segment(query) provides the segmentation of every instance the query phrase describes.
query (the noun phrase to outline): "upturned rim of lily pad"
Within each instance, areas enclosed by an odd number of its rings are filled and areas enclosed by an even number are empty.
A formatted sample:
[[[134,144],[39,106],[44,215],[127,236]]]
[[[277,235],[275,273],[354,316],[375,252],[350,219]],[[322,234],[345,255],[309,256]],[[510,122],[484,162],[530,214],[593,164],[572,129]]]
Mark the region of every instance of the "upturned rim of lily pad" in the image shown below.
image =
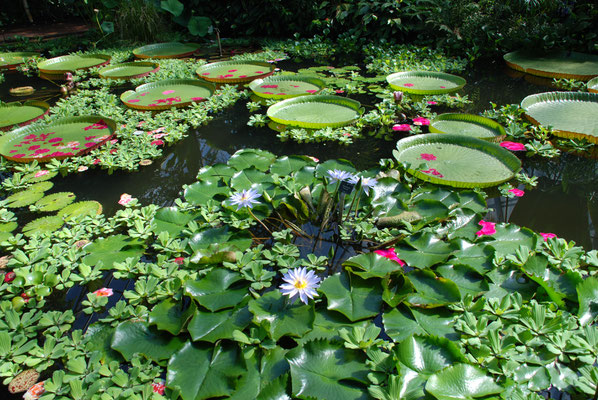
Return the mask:
[[[494,120],[474,114],[454,113],[445,113],[436,116],[430,120],[429,131],[432,133],[445,133],[462,134],[457,132],[442,130],[438,127],[439,122],[451,121],[468,124],[480,126],[487,129],[493,136],[482,136],[462,135],[465,136],[472,137],[497,143],[501,141],[506,137],[506,133],[504,127]]]
[[[398,72],[388,75],[386,79],[390,86],[394,89],[413,94],[426,95],[443,94],[455,92],[463,88],[467,83],[465,79],[459,76],[447,73],[434,71],[406,71],[402,72]],[[402,83],[396,82],[405,78],[437,80],[443,84],[434,89],[418,89],[416,84]],[[452,84],[453,86],[447,87],[446,84]]]
[[[549,78],[574,79],[583,81],[587,81],[594,77],[598,76],[598,57],[597,55],[568,51],[559,51],[542,54],[518,50],[505,54],[503,58],[508,67],[532,75]],[[596,67],[581,66],[586,70],[580,69],[580,64],[595,63]],[[560,69],[553,66],[561,61],[562,61]],[[575,61],[568,66],[568,60]],[[596,72],[586,73],[590,69]],[[568,68],[567,72],[563,71]]]
[[[219,83],[227,83],[231,84],[246,83],[256,79],[262,79],[273,74],[275,69],[275,65],[266,62],[256,61],[221,61],[206,64],[200,67],[196,70],[196,74],[202,79],[210,82]],[[213,71],[224,67],[236,70],[244,66],[257,66],[262,67],[263,71],[256,71],[255,73],[229,77],[225,77],[226,75],[209,76]]]
[[[198,51],[201,46],[196,43],[166,42],[162,43],[154,43],[138,47],[132,50],[133,54],[138,58],[143,59],[149,58],[158,59],[183,58],[189,56]],[[165,54],[156,54],[156,50],[171,50]]]
[[[10,70],[14,69],[18,66],[26,62],[26,59],[36,56],[40,56],[40,53],[36,52],[4,52],[0,54],[0,58],[9,57],[20,58],[21,61],[14,63],[4,63],[0,62],[0,70]]]
[[[137,61],[133,62],[129,62],[120,64],[111,65],[103,68],[98,71],[99,78],[108,79],[112,79],[116,80],[121,79],[131,79],[144,77],[156,72],[160,69],[160,65],[158,63],[146,61]],[[129,67],[146,67],[146,72],[136,73],[126,72]]]
[[[255,95],[261,98],[284,99],[315,94],[319,93],[326,85],[323,80],[315,76],[298,74],[294,75],[283,75],[271,76],[264,79],[256,79],[249,83],[248,87],[252,90]],[[306,83],[314,86],[318,88],[311,90],[300,93],[288,94],[275,93],[276,89],[272,90],[272,93],[268,93],[263,90],[260,90],[262,85],[274,85],[281,82],[296,82],[300,84]]]
[[[46,102],[37,100],[28,100],[23,103],[17,102],[8,103],[4,103],[0,104],[0,109],[4,109],[20,107],[30,107],[39,109],[39,115],[29,119],[24,120],[22,119],[13,119],[8,123],[4,123],[0,124],[0,131],[9,131],[16,125],[22,127],[30,124],[35,121],[40,119],[47,115],[49,112],[50,105]]]
[[[39,62],[37,66],[40,72],[49,75],[58,75],[77,70],[86,70],[94,67],[98,67],[106,65],[111,61],[111,56],[104,54],[87,54],[83,55],[68,55],[56,57]],[[88,65],[81,60],[96,59],[99,61],[92,65]],[[66,66],[65,64],[69,63],[74,61],[74,66]],[[81,66],[78,66],[77,60]]]

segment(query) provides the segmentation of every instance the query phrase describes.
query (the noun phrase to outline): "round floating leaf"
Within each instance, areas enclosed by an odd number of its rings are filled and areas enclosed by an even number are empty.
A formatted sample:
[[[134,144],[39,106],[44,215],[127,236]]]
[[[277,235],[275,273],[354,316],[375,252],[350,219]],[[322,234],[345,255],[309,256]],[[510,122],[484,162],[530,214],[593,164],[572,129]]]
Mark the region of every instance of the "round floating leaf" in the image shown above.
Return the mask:
[[[28,389],[36,383],[39,378],[40,374],[34,369],[29,369],[23,371],[16,376],[11,381],[8,386],[8,391],[13,394],[27,391]]]
[[[349,259],[343,263],[343,266],[350,269],[352,273],[359,276],[364,279],[375,278],[383,278],[393,273],[400,272],[402,273],[403,269],[399,263],[395,261],[381,256],[372,252],[356,256]]]
[[[429,95],[449,93],[457,91],[464,87],[466,83],[465,79],[458,76],[442,72],[426,71],[407,71],[405,72],[399,72],[388,75],[386,79],[389,84],[393,89],[415,94],[424,95]]]
[[[538,76],[552,78],[562,78],[586,81],[593,77],[598,76],[598,56],[596,55],[567,51],[556,51],[549,54],[535,54],[528,51],[515,51],[505,54],[503,57],[509,67],[521,71]]]
[[[47,181],[44,181],[33,184],[26,189],[40,192],[45,192],[51,189],[54,185],[52,182]]]
[[[239,171],[253,167],[263,172],[267,171],[276,159],[275,155],[267,151],[256,149],[243,149],[238,151],[229,158],[228,163],[229,166],[233,167]]]
[[[469,294],[475,298],[481,293],[488,291],[489,287],[482,275],[469,266],[462,264],[450,265],[446,264],[436,268],[436,272],[444,278],[453,282],[457,285],[461,294],[464,295]]]
[[[57,57],[42,61],[37,64],[38,69],[43,73],[56,75],[74,71],[80,69],[85,69],[105,65],[109,63],[111,59],[111,56],[100,54],[90,54],[86,55],[70,55]]]
[[[501,393],[504,388],[496,384],[492,378],[479,368],[468,364],[455,364],[431,376],[425,386],[426,391],[430,393],[439,400],[471,400],[495,394]]]
[[[457,362],[465,362],[467,361],[456,344],[448,339],[435,336],[425,336],[413,335],[408,338],[400,342],[395,348],[395,353],[399,361],[411,370],[423,375],[428,376],[433,374]]]
[[[180,58],[192,55],[195,52],[201,47],[197,44],[191,43],[167,42],[169,43],[159,43],[146,45],[133,49],[133,54],[138,58],[152,58],[157,59],[176,58]]]
[[[35,56],[39,56],[39,53],[33,52],[4,52],[0,54],[0,70],[5,69],[11,69],[15,67],[20,64],[22,64],[28,59]]]
[[[111,348],[112,339],[116,328],[110,325],[103,324],[98,322],[91,325],[85,332],[86,350],[91,351],[97,351],[101,353],[101,362],[105,363],[113,361],[122,361],[122,357],[118,352]]]
[[[496,144],[474,138],[451,134],[424,134],[401,139],[397,144],[397,149],[392,153],[397,160],[405,165],[408,172],[425,181],[457,187],[466,188],[494,186],[512,179],[521,168],[521,161],[512,153]]]
[[[122,354],[125,359],[129,361],[135,353],[139,353],[151,360],[158,362],[169,358],[183,346],[184,342],[179,337],[168,335],[163,335],[150,329],[145,322],[139,321],[126,321],[121,323],[117,326],[112,339],[111,347]]]
[[[18,223],[16,222],[9,222],[7,223],[0,223],[0,232],[3,233],[11,232],[15,230],[18,226]]]
[[[143,242],[124,235],[114,235],[106,238],[100,238],[87,245],[85,249],[89,254],[83,258],[83,262],[91,266],[95,265],[102,261],[104,269],[112,269],[114,263],[123,262],[130,257],[138,260],[142,256],[145,249]]]
[[[0,131],[6,131],[11,129],[15,125],[24,126],[36,120],[41,118],[47,114],[50,107],[48,103],[41,101],[28,101],[22,104],[20,103],[4,103],[0,104]]]
[[[580,319],[580,323],[584,325],[590,324],[598,315],[598,279],[595,277],[589,277],[576,286],[578,297],[579,307],[578,316]]]
[[[7,203],[5,207],[12,208],[16,208],[23,207],[28,205],[33,204],[44,196],[44,192],[40,191],[28,189],[23,191],[17,192],[13,194],[6,198]]]
[[[256,79],[249,84],[249,88],[258,96],[262,98],[284,99],[298,96],[314,94],[320,92],[325,86],[325,82],[321,79],[316,77],[303,75],[284,75],[269,77],[265,79]]]
[[[230,310],[223,310],[219,312],[208,312],[197,309],[187,328],[191,336],[194,341],[205,341],[213,343],[222,339],[233,339],[233,331],[237,330],[241,331],[248,326],[252,319],[253,315],[246,306],[237,308]]]
[[[149,314],[149,325],[155,325],[160,330],[164,330],[169,332],[173,335],[179,335],[184,326],[193,315],[196,309],[195,304],[191,302],[191,306],[185,308],[182,302],[169,298],[164,300],[160,303],[154,306],[152,310]]]
[[[538,235],[534,234],[530,229],[512,224],[497,224],[495,227],[496,233],[490,236],[495,239],[487,244],[495,250],[495,255],[502,258],[510,254],[514,254],[520,246],[525,246],[529,249],[535,249],[537,241]]]
[[[448,133],[472,137],[489,141],[498,142],[506,137],[506,133],[503,127],[494,120],[476,115],[470,114],[446,113],[437,116],[431,120],[429,128],[431,133]]]
[[[132,90],[127,91],[121,94],[120,99],[128,107],[141,110],[166,110],[176,106],[178,108],[187,106],[194,102],[199,102],[204,101],[214,93],[215,89],[213,84],[191,79],[173,79],[156,82],[152,82],[141,85]]]
[[[461,295],[458,287],[455,283],[448,279],[438,277],[429,269],[412,270],[407,276],[412,284],[415,288],[417,292],[407,296],[407,302],[415,306],[429,308],[438,307],[458,302],[461,300]]]
[[[220,186],[219,181],[212,179],[210,180],[205,180],[194,183],[185,188],[184,193],[185,200],[192,204],[197,206],[206,204],[210,200],[219,195],[229,194],[230,190],[227,186]]]
[[[240,303],[248,294],[247,288],[249,283],[244,281],[240,274],[223,268],[218,268],[210,271],[198,281],[187,281],[185,285],[185,293],[197,301],[200,305],[213,312],[233,307]]]
[[[256,61],[225,61],[206,64],[200,67],[196,71],[197,75],[201,78],[208,81],[218,83],[242,83],[249,82],[255,79],[264,78],[270,75],[274,72],[274,65],[268,63]]]
[[[102,213],[102,206],[99,202],[95,201],[79,201],[71,204],[63,208],[56,214],[67,221],[83,216],[91,216],[98,215]]]
[[[108,79],[130,79],[143,77],[158,71],[160,67],[158,63],[148,62],[131,62],[122,64],[112,65],[101,69],[97,72],[101,78]]]
[[[332,275],[325,279],[320,286],[319,291],[325,295],[328,301],[328,309],[340,312],[352,321],[368,318],[377,315],[380,311],[382,303],[382,289],[377,280],[365,280],[359,277],[343,272],[343,273]]]
[[[48,124],[27,126],[10,132],[0,138],[0,154],[10,160],[18,162],[28,162],[33,161],[44,162],[54,159],[60,160],[68,157],[81,155],[90,151],[103,144],[111,138],[116,128],[116,124],[113,120],[100,116],[81,116],[64,118]]]
[[[53,183],[47,181],[51,179],[57,175],[59,171],[49,171],[48,173],[35,177],[36,173],[34,172],[24,175],[23,179],[33,182],[44,183],[40,185],[33,185],[29,187],[37,187],[45,189],[35,189],[38,190],[45,191],[53,187]],[[43,185],[47,185],[51,183],[51,186],[47,188]]]
[[[431,233],[417,233],[409,237],[405,241],[409,246],[402,245],[398,248],[397,255],[402,259],[410,266],[416,268],[428,268],[434,265],[445,261],[452,253],[455,249],[454,245],[445,242]]]
[[[274,121],[286,125],[307,128],[318,129],[328,127],[340,127],[350,124],[359,118],[363,111],[358,101],[338,96],[328,95],[315,95],[313,96],[301,97],[284,100],[273,105],[268,108],[267,113],[268,117]]]
[[[156,212],[154,216],[153,222],[155,225],[154,233],[158,233],[165,231],[169,233],[172,238],[178,236],[185,227],[187,223],[194,219],[194,215],[186,212],[182,212],[176,207],[163,207]]]
[[[315,163],[306,157],[302,156],[284,156],[277,159],[272,165],[270,169],[270,172],[284,177],[289,176],[294,173],[300,171],[304,167]]]
[[[76,197],[74,193],[70,192],[58,192],[46,196],[37,201],[34,205],[42,212],[47,212],[56,211],[61,209],[72,203]]]
[[[54,232],[62,227],[64,223],[61,217],[55,216],[48,216],[46,217],[38,218],[26,224],[22,229],[23,234],[26,236],[32,236],[35,234],[42,234]]]
[[[572,138],[585,139],[593,143],[598,143],[598,94],[594,93],[572,92],[548,92],[528,96],[521,101],[521,106],[525,111],[527,117],[536,125],[550,126],[556,136],[567,138]]]

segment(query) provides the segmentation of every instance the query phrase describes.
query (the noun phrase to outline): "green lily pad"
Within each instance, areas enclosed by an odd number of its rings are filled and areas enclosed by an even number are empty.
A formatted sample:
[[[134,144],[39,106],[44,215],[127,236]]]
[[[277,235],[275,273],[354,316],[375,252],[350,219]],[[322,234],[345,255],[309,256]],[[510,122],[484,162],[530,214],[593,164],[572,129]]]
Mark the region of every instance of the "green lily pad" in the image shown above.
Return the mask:
[[[596,77],[587,82],[587,88],[589,92],[594,93],[598,93],[598,77]]]
[[[28,190],[32,190],[40,192],[44,192],[49,190],[50,189],[54,186],[53,182],[49,181],[44,181],[33,184],[26,189]]]
[[[570,138],[585,139],[593,143],[598,143],[598,94],[594,93],[572,92],[548,92],[528,96],[521,101],[521,106],[525,111],[527,118],[535,124],[552,127],[554,135],[566,138]]]
[[[494,142],[499,142],[506,137],[505,129],[499,124],[493,120],[476,115],[455,113],[446,113],[437,116],[430,121],[429,131],[433,133],[448,133],[472,137],[480,139],[487,140]]]
[[[138,86],[135,91],[131,90],[125,92],[121,94],[120,99],[128,107],[141,110],[165,110],[174,107],[184,107],[189,105],[193,102],[199,102],[204,101],[214,93],[215,87],[211,84],[197,80],[189,79],[174,79],[148,83]]]
[[[0,54],[0,69],[12,69],[18,65],[23,63],[29,58],[35,56],[39,56],[39,53],[31,52],[5,52]]]
[[[407,71],[405,72],[399,72],[388,75],[386,79],[391,88],[409,93],[423,95],[445,94],[457,91],[464,87],[466,83],[465,79],[458,76],[442,72],[426,71]]]
[[[508,66],[516,70],[525,72],[532,75],[550,78],[562,78],[586,81],[594,77],[598,76],[598,56],[596,55],[567,51],[559,51],[548,54],[544,54],[540,55],[531,53],[528,51],[516,51],[505,54],[503,57]]]
[[[46,212],[56,211],[61,209],[72,203],[76,197],[74,193],[70,192],[58,192],[60,193],[55,193],[45,196],[36,202],[35,205],[39,210],[39,211]]]
[[[197,75],[201,78],[208,81],[218,83],[242,83],[249,82],[255,79],[268,77],[273,73],[275,68],[273,64],[256,61],[224,61],[206,64],[200,67],[196,71]]]
[[[100,116],[66,117],[49,124],[23,127],[12,131],[0,137],[0,154],[10,160],[18,162],[29,162],[35,160],[39,162],[45,162],[55,158],[59,160],[69,157],[82,155],[98,147],[110,139],[116,130],[116,124],[113,120]]]
[[[200,46],[198,44],[190,43],[169,42],[167,43],[159,43],[146,45],[133,49],[133,54],[138,58],[152,58],[156,59],[179,58],[189,56],[198,50]]]
[[[37,66],[40,72],[53,75],[62,74],[81,69],[87,69],[92,67],[96,67],[108,64],[112,60],[110,56],[102,54],[91,54],[87,55],[70,55],[58,57],[39,62]]]
[[[313,96],[301,97],[284,100],[273,105],[268,108],[267,113],[268,117],[274,121],[286,125],[314,129],[318,129],[328,127],[340,127],[350,124],[359,118],[363,111],[358,101],[338,96],[328,95],[315,95]]]
[[[17,102],[11,103],[4,103],[0,104],[0,131],[9,131],[14,125],[25,126],[32,122],[41,118],[47,114],[50,107],[48,103],[41,101],[28,101],[22,104]]]
[[[32,182],[43,183],[43,185],[51,184],[48,181],[57,175],[59,171],[47,171],[49,172],[44,174],[36,176],[37,172],[34,172],[24,175],[23,179]],[[51,186],[45,188],[46,186],[39,185],[35,184],[29,187],[29,189],[36,187],[40,188],[44,187],[44,189],[35,189],[41,191],[45,191],[50,189],[53,185],[53,182]]]
[[[160,67],[158,63],[150,62],[130,62],[128,63],[118,64],[105,67],[99,70],[98,73],[101,78],[108,79],[130,79],[143,77],[158,71]]]
[[[337,311],[343,314],[353,322],[362,319],[373,317],[380,312],[382,303],[382,289],[380,285],[373,280],[366,280],[354,275],[350,275],[346,271],[339,274],[332,275],[325,279],[320,286],[319,290],[324,294],[328,301],[327,309]]]
[[[297,75],[284,75],[282,76],[274,76],[263,79],[256,79],[249,84],[249,88],[258,96],[264,98],[283,99],[306,95],[315,94],[322,90],[325,86],[325,82],[321,79],[313,76]]]
[[[18,226],[18,223],[15,221],[11,222],[5,223],[0,223],[0,233],[5,233],[14,231]]]
[[[472,400],[478,398],[485,398],[490,395],[500,393],[505,389],[496,384],[492,378],[479,368],[468,364],[455,364],[442,370],[431,376],[424,388],[438,400]]]
[[[26,236],[32,236],[35,234],[42,234],[54,232],[62,227],[64,223],[61,217],[55,216],[48,216],[46,217],[38,218],[26,224],[22,229],[22,233]]]
[[[521,161],[512,153],[496,144],[474,138],[452,134],[426,134],[408,137],[400,140],[393,154],[398,161],[406,165],[407,172],[425,181],[457,187],[466,188],[494,186],[512,179],[521,168]]]
[[[6,207],[11,208],[17,208],[22,207],[33,204],[44,196],[43,191],[29,189],[17,192],[9,196],[6,200],[7,202]]]
[[[94,266],[101,261],[104,269],[112,269],[114,264],[123,262],[130,257],[137,260],[142,256],[145,249],[143,242],[136,240],[124,235],[114,235],[106,238],[100,238],[87,245],[85,249],[89,254],[83,258],[83,262],[90,266]]]
[[[80,201],[68,205],[60,210],[57,215],[67,221],[78,217],[85,216],[91,216],[98,215],[102,213],[102,206],[100,202],[94,201]]]
[[[111,348],[121,353],[126,360],[130,360],[135,353],[139,353],[151,360],[158,362],[169,358],[175,353],[182,348],[184,343],[181,338],[175,336],[167,335],[151,330],[145,322],[139,321],[126,321],[121,323],[117,326],[112,339]]]

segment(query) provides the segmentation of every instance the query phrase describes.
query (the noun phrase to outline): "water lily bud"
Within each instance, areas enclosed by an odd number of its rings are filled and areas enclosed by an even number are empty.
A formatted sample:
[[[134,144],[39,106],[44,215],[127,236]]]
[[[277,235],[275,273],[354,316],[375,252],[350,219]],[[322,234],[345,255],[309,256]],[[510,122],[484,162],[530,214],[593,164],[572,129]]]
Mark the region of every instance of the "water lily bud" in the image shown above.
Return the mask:
[[[402,101],[403,97],[403,92],[399,91],[395,91],[394,93],[393,91],[393,95],[395,102],[396,103],[400,103]]]
[[[72,73],[68,72],[64,74],[65,80],[67,81],[71,81],[73,80],[73,76]]]
[[[60,90],[61,94],[66,95],[67,95],[68,91],[68,90],[65,86],[61,86]]]

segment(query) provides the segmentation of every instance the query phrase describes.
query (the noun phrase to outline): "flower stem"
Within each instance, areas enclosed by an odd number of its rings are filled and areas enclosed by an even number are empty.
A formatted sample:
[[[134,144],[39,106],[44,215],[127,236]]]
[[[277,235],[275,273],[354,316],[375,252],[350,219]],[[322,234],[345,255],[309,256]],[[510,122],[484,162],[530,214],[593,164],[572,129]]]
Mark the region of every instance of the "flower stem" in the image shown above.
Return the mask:
[[[263,226],[270,235],[272,235],[272,233],[268,227],[258,218],[254,215],[250,208],[248,206],[248,211],[253,218]]]

